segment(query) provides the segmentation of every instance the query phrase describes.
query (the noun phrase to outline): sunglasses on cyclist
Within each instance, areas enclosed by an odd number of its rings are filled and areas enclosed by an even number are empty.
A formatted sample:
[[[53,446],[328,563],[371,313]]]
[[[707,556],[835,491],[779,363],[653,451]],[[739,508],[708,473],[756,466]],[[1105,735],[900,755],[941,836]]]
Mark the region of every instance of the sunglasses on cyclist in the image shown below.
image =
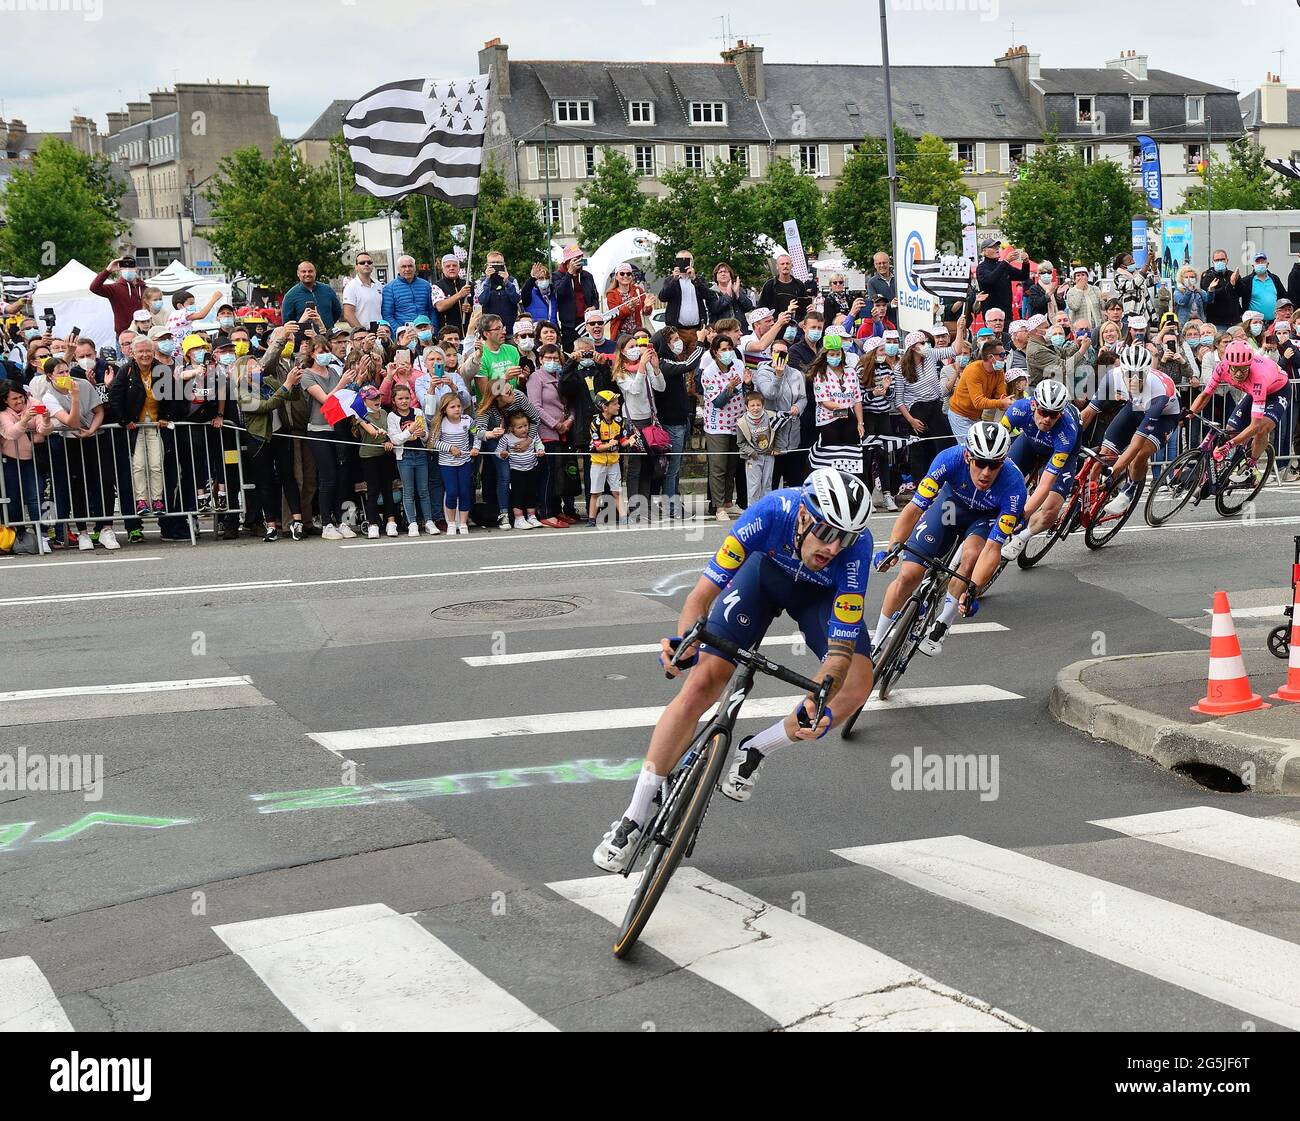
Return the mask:
[[[1049,420],[1054,420],[1061,415],[1061,411],[1050,411],[1038,405],[1036,409],[1038,415],[1044,419]]]
[[[971,461],[973,465],[981,469],[990,470],[999,470],[1005,461],[1001,459],[987,459],[973,456]]]
[[[840,543],[843,549],[848,549],[857,543],[861,536],[859,532],[841,530],[825,522],[816,522],[809,531],[813,537],[826,544]]]

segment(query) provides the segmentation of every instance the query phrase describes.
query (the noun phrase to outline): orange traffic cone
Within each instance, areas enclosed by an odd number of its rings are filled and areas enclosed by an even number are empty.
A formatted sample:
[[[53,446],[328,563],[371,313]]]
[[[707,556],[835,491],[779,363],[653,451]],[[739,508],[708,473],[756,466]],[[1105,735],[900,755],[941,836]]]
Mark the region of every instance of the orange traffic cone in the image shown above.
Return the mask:
[[[1300,703],[1300,584],[1297,584],[1292,611],[1287,682],[1275,693],[1271,695],[1273,699]]]
[[[1221,716],[1270,707],[1259,695],[1251,693],[1242,655],[1226,593],[1218,590],[1214,595],[1207,693],[1190,711]]]

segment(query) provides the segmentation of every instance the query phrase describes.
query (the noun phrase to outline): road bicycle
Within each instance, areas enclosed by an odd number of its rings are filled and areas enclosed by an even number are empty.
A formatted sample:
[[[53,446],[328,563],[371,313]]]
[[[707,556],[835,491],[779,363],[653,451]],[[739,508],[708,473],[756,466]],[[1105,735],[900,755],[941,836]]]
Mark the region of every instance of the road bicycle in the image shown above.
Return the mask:
[[[677,644],[671,663],[675,668],[683,651],[698,643],[711,647],[736,663],[737,668],[710,717],[667,778],[660,797],[660,809],[641,837],[621,874],[627,878],[640,867],[640,873],[613,948],[616,957],[624,958],[636,943],[681,861],[692,854],[711,801],[732,754],[732,737],[738,715],[758,673],[773,676],[813,695],[816,715],[806,726],[815,727],[822,719],[834,680],[828,675],[819,684],[770,660],[756,651],[743,648],[706,630],[706,619],[699,618]]]
[[[1152,526],[1164,525],[1190,502],[1194,507],[1212,495],[1217,512],[1224,517],[1235,516],[1260,493],[1275,465],[1275,452],[1271,443],[1265,444],[1265,450],[1253,466],[1248,462],[1250,453],[1244,444],[1225,454],[1221,449],[1232,436],[1226,429],[1208,419],[1200,418],[1209,433],[1200,444],[1185,451],[1167,466],[1147,497],[1145,520]]]

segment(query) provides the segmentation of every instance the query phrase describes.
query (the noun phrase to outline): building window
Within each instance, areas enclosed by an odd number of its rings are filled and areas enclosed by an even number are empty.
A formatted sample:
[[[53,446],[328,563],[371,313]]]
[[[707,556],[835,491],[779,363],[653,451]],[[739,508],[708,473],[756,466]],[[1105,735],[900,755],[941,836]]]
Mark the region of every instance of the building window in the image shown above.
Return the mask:
[[[1093,145],[1081,145],[1078,149],[1079,154],[1085,166],[1089,166],[1094,162],[1095,156],[1095,151]]]
[[[684,165],[689,170],[704,171],[704,150],[702,145],[685,145],[684,150]]]
[[[972,142],[958,142],[956,146],[957,152],[956,160],[962,167],[963,174],[974,174],[976,161],[976,144]]]
[[[729,148],[729,158],[731,163],[740,165],[745,171],[747,177],[750,173],[748,147],[743,145],[731,145]]]
[[[540,199],[539,203],[543,222],[556,230],[560,229],[562,222],[562,216],[561,199],[553,197]]]
[[[814,177],[820,175],[818,159],[818,144],[803,144],[798,146],[798,158],[800,170]]]
[[[629,103],[628,110],[629,123],[633,125],[653,125],[655,121],[654,103],[650,101],[634,101]]]
[[[1187,123],[1198,123],[1204,121],[1204,98],[1201,96],[1190,96],[1186,98],[1186,119]]]
[[[1006,115],[1004,107],[1000,102],[992,102],[991,105],[994,115],[1000,118],[1005,118]]]
[[[554,119],[557,124],[586,125],[593,123],[593,103],[588,100],[557,100],[554,104]]]
[[[584,149],[585,167],[586,175],[588,178],[596,176],[596,147],[593,145],[587,145]]]
[[[1093,97],[1076,97],[1077,115],[1077,123],[1082,124],[1091,124],[1093,121]]]
[[[644,177],[653,177],[655,173],[654,145],[636,145],[634,149],[635,158],[634,165],[636,175]]]
[[[1025,161],[1026,157],[1026,144],[1022,142],[1020,143],[1012,142],[1008,144],[1008,153],[1011,166],[1010,167],[1010,172],[1015,173],[1019,165]]]
[[[1133,124],[1148,124],[1148,99],[1145,97],[1131,97],[1131,120]]]
[[[1135,174],[1140,174],[1143,160],[1141,145],[1137,144],[1133,144],[1130,148],[1130,163],[1131,171]]]
[[[1202,163],[1205,159],[1205,145],[1198,143],[1186,144],[1185,169],[1188,174],[1195,174],[1200,171]]]
[[[558,149],[550,146],[538,146],[538,174],[542,177],[558,178],[559,173],[558,158]]]
[[[690,124],[695,125],[727,125],[726,102],[714,102],[692,101],[689,105]]]

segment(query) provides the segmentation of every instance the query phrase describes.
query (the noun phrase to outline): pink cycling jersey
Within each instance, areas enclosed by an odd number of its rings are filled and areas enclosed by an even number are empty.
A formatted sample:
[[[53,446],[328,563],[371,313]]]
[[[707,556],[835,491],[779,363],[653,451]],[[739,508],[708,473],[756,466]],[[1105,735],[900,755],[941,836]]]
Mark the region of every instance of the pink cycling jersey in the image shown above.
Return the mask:
[[[1257,354],[1251,361],[1245,384],[1233,380],[1228,373],[1230,367],[1226,361],[1218,362],[1209,381],[1201,392],[1211,394],[1219,384],[1225,384],[1235,389],[1244,389],[1252,398],[1251,417],[1263,417],[1266,399],[1283,389],[1288,383],[1287,375],[1273,360]]]

